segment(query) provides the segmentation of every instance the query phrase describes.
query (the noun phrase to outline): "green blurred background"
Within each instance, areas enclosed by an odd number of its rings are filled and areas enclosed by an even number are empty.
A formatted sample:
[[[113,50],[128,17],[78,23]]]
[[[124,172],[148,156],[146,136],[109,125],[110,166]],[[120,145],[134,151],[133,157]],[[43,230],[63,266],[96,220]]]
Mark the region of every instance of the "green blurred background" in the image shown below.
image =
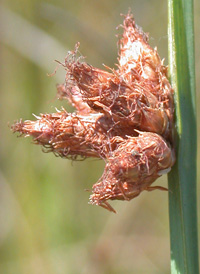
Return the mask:
[[[158,51],[167,65],[167,1],[145,0],[103,0],[99,1],[85,0],[80,1],[60,0],[56,1],[26,0],[9,0],[1,2],[0,11],[0,65],[1,69],[0,78],[0,137],[0,241],[0,273],[11,274],[38,274],[87,273],[91,274],[112,273],[170,273],[170,257],[168,211],[168,194],[161,191],[145,192],[130,202],[111,202],[119,214],[113,214],[99,207],[88,205],[89,193],[83,189],[90,189],[102,174],[104,163],[99,160],[89,159],[82,162],[74,162],[56,157],[52,154],[42,153],[41,148],[31,144],[31,139],[18,138],[10,132],[8,125],[20,118],[33,119],[32,114],[55,112],[55,108],[65,107],[69,111],[73,111],[66,101],[59,102],[55,97],[56,91],[56,84],[64,82],[64,71],[61,67],[53,77],[48,77],[46,73],[52,73],[56,67],[55,59],[63,61],[68,51],[74,49],[75,42],[80,41],[80,52],[87,57],[87,62],[102,69],[102,63],[114,68],[117,58],[117,32],[116,27],[123,22],[120,13],[127,13],[130,6],[137,22],[146,32],[150,33],[150,45],[158,47]],[[196,65],[197,87],[197,106],[200,105],[199,87],[200,55],[199,47],[200,37],[200,2],[195,0]],[[154,184],[167,187],[167,180],[164,176]]]

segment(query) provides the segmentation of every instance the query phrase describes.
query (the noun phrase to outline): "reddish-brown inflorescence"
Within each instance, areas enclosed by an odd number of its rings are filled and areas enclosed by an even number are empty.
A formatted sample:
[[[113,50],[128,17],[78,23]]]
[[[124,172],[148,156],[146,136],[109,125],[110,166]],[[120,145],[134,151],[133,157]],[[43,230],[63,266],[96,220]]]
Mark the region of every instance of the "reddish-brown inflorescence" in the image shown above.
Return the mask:
[[[123,27],[123,35],[120,40],[119,61],[118,68],[106,71],[95,68],[84,62],[82,58],[77,58],[78,43],[73,51],[68,54],[63,65],[66,71],[65,83],[57,87],[59,99],[67,99],[76,108],[76,112],[70,113],[64,110],[51,114],[41,114],[36,121],[20,121],[12,126],[12,130],[34,138],[34,142],[43,146],[59,156],[74,159],[78,156],[103,158],[106,162],[105,170],[101,178],[93,187],[89,203],[99,205],[111,211],[115,212],[107,200],[129,200],[139,195],[143,190],[164,189],[158,186],[152,187],[151,184],[162,174],[169,172],[175,160],[173,148],[173,117],[174,111],[173,92],[167,77],[167,69],[163,64],[156,50],[151,48],[148,43],[148,37],[135,23],[133,17],[130,13],[125,16]]]

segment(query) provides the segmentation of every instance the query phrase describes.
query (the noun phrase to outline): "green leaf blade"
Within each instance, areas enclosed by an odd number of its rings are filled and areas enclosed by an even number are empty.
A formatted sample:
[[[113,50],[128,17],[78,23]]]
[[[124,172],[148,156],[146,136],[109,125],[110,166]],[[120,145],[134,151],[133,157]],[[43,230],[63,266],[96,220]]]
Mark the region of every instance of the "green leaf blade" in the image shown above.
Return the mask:
[[[169,176],[169,203],[170,225],[171,247],[171,267],[172,273],[199,273],[198,256],[197,216],[196,197],[196,153],[197,149],[196,140],[196,117],[195,94],[195,72],[194,67],[193,14],[193,1],[169,0],[169,63],[172,86],[175,92],[176,123],[175,142],[177,159],[176,163]]]

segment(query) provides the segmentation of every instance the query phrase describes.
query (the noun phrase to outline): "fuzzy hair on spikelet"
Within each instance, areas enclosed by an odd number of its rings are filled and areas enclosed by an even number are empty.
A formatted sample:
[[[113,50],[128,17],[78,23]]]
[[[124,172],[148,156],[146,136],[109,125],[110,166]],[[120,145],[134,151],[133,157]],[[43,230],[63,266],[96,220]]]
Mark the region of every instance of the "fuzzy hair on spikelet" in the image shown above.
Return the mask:
[[[156,189],[167,190],[160,186],[150,186],[156,179],[165,173],[169,172],[175,161],[173,142],[174,108],[173,91],[167,77],[167,70],[159,56],[156,48],[152,49],[148,43],[148,36],[136,25],[132,14],[128,13],[124,18],[123,27],[123,34],[119,41],[119,55],[117,69],[111,69],[107,67],[103,70],[94,67],[86,63],[83,58],[77,56],[79,43],[76,44],[74,51],[69,52],[64,63],[61,63],[66,71],[65,82],[57,86],[57,95],[59,99],[67,99],[77,111],[69,113],[64,109],[55,113],[36,116],[37,120],[33,121],[26,120],[15,123],[12,127],[13,132],[18,132],[25,136],[32,136],[35,143],[43,146],[47,151],[51,151],[57,155],[74,160],[78,157],[94,157],[104,159],[106,163],[104,173],[97,183],[93,185],[90,203],[101,206],[115,213],[108,200],[130,200],[137,196],[144,190],[149,191]]]

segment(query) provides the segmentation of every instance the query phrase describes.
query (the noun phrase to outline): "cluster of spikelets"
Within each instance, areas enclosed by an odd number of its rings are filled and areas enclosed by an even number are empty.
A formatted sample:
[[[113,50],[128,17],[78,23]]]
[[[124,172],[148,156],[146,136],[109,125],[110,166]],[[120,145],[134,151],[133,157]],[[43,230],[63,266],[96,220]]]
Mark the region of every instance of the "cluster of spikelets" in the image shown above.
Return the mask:
[[[167,71],[156,50],[151,48],[148,43],[148,36],[135,24],[132,14],[125,15],[123,26],[123,34],[119,42],[120,48],[117,70],[106,68],[107,71],[95,68],[85,62],[83,58],[77,57],[78,43],[73,51],[68,54],[63,65],[66,71],[65,83],[58,86],[58,98],[66,99],[76,108],[76,112],[70,113],[64,110],[51,114],[41,114],[36,121],[20,121],[12,126],[12,130],[34,138],[34,142],[43,146],[48,150],[62,157],[74,159],[78,156],[85,157],[96,157],[104,159],[106,163],[104,173],[98,182],[93,187],[89,203],[99,205],[111,211],[115,212],[108,202],[109,199],[129,200],[139,195],[144,190],[165,189],[157,186],[152,188],[151,184],[162,174],[169,172],[175,160],[172,144],[173,136],[173,114],[174,110],[172,89],[166,75]]]

